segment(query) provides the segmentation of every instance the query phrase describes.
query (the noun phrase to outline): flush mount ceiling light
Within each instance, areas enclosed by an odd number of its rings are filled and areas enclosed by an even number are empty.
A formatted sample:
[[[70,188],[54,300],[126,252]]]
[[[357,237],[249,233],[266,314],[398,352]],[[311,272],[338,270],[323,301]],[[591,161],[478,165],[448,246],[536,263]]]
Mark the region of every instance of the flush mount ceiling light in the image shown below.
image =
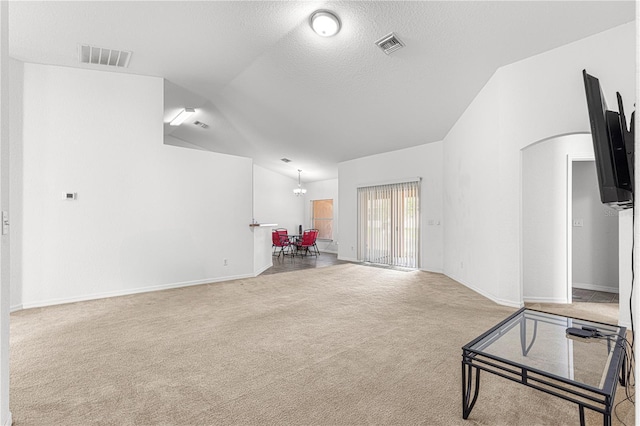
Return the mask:
[[[192,115],[196,112],[194,108],[183,108],[179,113],[169,124],[172,126],[178,126],[180,125]]]
[[[325,37],[329,37],[334,35],[338,33],[341,27],[340,21],[336,14],[327,10],[318,10],[311,15],[310,20],[310,25],[315,32],[319,35]]]
[[[301,186],[301,182],[300,177],[301,169],[298,169],[298,187],[294,189],[293,190],[293,191],[296,196],[300,196],[305,194],[307,191],[307,190],[302,188]]]

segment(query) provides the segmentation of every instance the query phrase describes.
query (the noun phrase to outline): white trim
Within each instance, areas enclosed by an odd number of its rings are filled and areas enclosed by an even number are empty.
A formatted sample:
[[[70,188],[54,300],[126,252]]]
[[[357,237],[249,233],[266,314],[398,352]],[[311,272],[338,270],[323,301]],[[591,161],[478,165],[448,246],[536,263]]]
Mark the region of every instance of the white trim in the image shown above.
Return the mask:
[[[411,178],[406,178],[394,179],[381,182],[367,183],[357,184],[355,188],[362,188],[378,186],[395,184],[413,182],[421,182],[423,177],[409,177]]]
[[[573,265],[572,254],[572,208],[573,186],[572,182],[573,168],[573,160],[570,154],[567,155],[566,172],[566,180],[567,184],[566,189],[566,230],[566,275],[565,290],[567,303],[572,303],[572,269]]]
[[[575,282],[571,285],[575,288],[590,290],[605,292],[612,293],[619,293],[619,288],[610,286],[594,284],[586,283],[579,283]]]
[[[253,277],[257,277],[258,276],[265,271],[273,266],[273,264],[268,264],[270,265],[265,265],[264,267],[260,269],[256,272],[255,271]]]
[[[567,300],[564,298],[542,297],[525,297],[524,300],[525,303],[545,303],[564,304],[568,304]]]
[[[518,271],[519,269],[519,297],[524,305],[524,296],[525,290],[524,282],[525,278],[524,271],[524,247],[525,243],[524,232],[525,225],[524,216],[524,153],[526,148],[522,148],[519,153],[519,200],[518,198],[519,206],[519,216],[518,220],[519,242],[518,246],[519,266]]]
[[[631,330],[631,323],[626,321],[618,321],[618,325],[620,326],[624,326],[625,327],[629,330]]]
[[[23,305],[22,304],[18,304],[10,307],[10,313],[12,313],[16,311],[18,311],[23,309]]]
[[[566,180],[567,184],[566,191],[566,238],[567,236],[566,245],[566,297],[567,303],[572,303],[572,284],[573,280],[572,269],[572,264],[573,260],[572,255],[572,230],[573,226],[572,215],[573,185],[573,161],[595,161],[594,154],[588,153],[571,153],[567,154],[566,173]]]
[[[4,426],[12,426],[13,422],[12,418],[12,414],[10,410],[8,416],[8,417],[6,422],[5,422]]]
[[[430,269],[424,268],[418,268],[420,271],[432,273],[444,274],[443,270],[439,268]]]
[[[342,257],[338,256],[338,260],[346,261],[350,262],[361,263],[363,262],[360,261],[356,258],[352,258]]]
[[[66,298],[58,298],[25,303],[19,306],[23,309],[28,309],[70,303],[122,296],[157,291],[191,286],[205,284],[241,279],[250,278],[254,278],[254,274],[245,274],[241,275],[223,277],[167,284],[130,289],[105,292]]]
[[[448,277],[470,289],[488,299],[500,305],[512,307],[516,308],[520,308],[524,306],[524,302],[518,302],[499,298],[487,292],[467,283],[460,279],[450,274],[444,273],[444,275]]]
[[[334,250],[322,249],[320,252],[321,255],[323,253],[336,254],[337,256],[338,252]]]

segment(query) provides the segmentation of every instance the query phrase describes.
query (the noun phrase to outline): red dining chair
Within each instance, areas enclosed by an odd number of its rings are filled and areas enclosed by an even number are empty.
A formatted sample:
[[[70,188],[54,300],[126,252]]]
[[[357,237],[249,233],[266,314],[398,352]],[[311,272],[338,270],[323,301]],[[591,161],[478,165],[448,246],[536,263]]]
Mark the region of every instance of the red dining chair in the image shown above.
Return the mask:
[[[279,235],[281,240],[286,240],[288,243],[289,239],[288,230],[284,228],[278,228],[274,231],[278,232]]]
[[[282,254],[283,256],[286,255],[286,251],[291,248],[291,245],[287,235],[288,233],[286,229],[277,229],[272,231],[272,240],[273,254],[274,256],[278,248],[280,248],[278,254],[278,258]]]
[[[305,255],[311,253],[317,256],[319,253],[316,243],[317,236],[319,232],[317,229],[309,229],[304,231],[300,240],[295,243],[296,249],[296,253],[303,249]]]
[[[319,250],[316,243],[319,232],[319,230],[317,229],[312,229],[311,232],[312,230],[314,234],[313,237],[313,249],[315,252],[316,256],[320,254]]]

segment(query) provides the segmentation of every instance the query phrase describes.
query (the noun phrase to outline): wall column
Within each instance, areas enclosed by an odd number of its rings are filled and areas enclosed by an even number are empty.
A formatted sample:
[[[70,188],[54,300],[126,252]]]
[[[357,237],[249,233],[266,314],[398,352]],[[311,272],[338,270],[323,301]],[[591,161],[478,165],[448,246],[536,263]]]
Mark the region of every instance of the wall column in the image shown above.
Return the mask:
[[[9,211],[8,205],[9,195],[9,148],[9,67],[8,44],[8,1],[0,1],[0,210]],[[10,287],[9,274],[9,234],[0,236],[0,380],[0,425],[11,426],[11,414],[9,410],[9,323],[10,301],[9,291]]]

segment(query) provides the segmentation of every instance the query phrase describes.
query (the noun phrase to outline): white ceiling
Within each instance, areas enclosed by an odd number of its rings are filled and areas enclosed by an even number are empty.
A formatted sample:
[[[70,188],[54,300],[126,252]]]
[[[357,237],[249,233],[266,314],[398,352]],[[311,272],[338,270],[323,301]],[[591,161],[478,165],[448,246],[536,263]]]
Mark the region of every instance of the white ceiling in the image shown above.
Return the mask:
[[[337,162],[441,140],[497,68],[634,20],[635,2],[591,1],[498,1],[348,2],[287,1],[63,2],[16,2],[9,3],[9,55],[22,61],[95,69],[105,67],[78,64],[78,43],[133,51],[129,69],[113,71],[163,77],[168,80],[165,91],[165,121],[172,117],[180,106],[200,106],[195,118],[209,125],[208,130],[189,124],[165,130],[173,136],[213,151],[253,157],[257,164],[295,178],[297,168],[303,169],[303,182],[337,177]],[[307,24],[311,13],[320,8],[334,11],[341,18],[342,28],[338,35],[328,38],[318,37]],[[387,57],[373,43],[393,30],[407,46]],[[284,157],[294,160],[287,165],[279,160]]]

